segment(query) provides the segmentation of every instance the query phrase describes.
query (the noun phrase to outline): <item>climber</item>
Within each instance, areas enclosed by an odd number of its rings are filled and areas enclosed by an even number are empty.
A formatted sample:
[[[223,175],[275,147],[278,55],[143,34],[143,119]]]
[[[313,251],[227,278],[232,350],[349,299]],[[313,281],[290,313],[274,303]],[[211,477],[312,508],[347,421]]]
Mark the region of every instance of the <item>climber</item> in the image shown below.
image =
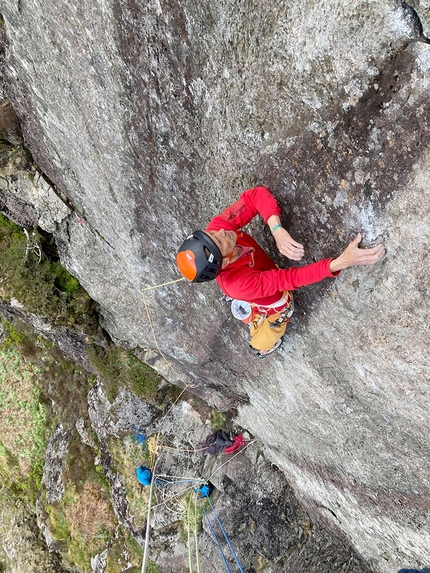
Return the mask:
[[[293,311],[293,298],[290,291],[338,275],[342,269],[359,265],[371,265],[381,260],[385,252],[382,243],[371,249],[360,249],[361,234],[353,240],[339,257],[326,259],[300,267],[280,269],[251,236],[240,230],[259,213],[270,229],[280,253],[292,260],[299,261],[304,255],[304,246],[294,240],[282,225],[280,219],[281,211],[276,200],[266,187],[261,186],[245,191],[239,200],[211,220],[205,231],[198,230],[186,239],[179,249],[176,259],[179,270],[185,278],[192,282],[203,282],[215,279],[226,296],[239,304],[243,321],[249,323],[251,339],[250,344],[260,359],[278,349]]]

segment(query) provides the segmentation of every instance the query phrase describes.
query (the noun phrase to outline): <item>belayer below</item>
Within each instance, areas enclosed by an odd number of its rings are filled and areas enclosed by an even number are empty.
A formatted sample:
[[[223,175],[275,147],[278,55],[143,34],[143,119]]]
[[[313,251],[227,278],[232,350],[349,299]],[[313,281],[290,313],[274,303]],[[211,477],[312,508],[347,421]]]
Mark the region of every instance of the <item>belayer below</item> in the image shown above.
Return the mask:
[[[240,199],[211,220],[205,231],[194,231],[180,247],[176,259],[181,274],[191,282],[204,282],[215,279],[223,292],[236,303],[232,308],[239,309],[239,317],[250,326],[251,345],[262,359],[279,347],[293,311],[293,297],[290,291],[338,275],[340,271],[353,266],[374,264],[383,258],[385,250],[382,244],[370,249],[359,248],[360,234],[353,240],[339,257],[325,259],[301,267],[279,268],[271,258],[252,237],[240,229],[260,213],[270,229],[280,253],[292,260],[299,261],[304,255],[304,247],[294,240],[280,222],[280,207],[268,188],[261,186],[243,192]]]

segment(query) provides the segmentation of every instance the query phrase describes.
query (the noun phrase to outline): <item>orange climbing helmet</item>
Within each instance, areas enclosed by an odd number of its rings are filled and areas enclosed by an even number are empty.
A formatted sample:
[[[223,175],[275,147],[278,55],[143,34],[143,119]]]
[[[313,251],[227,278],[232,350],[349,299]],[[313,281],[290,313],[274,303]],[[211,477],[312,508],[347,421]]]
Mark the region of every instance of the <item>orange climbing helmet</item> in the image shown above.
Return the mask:
[[[212,239],[204,231],[196,230],[183,243],[180,248],[176,257],[177,265],[182,275],[188,280],[192,282],[205,282],[214,279],[219,273],[222,267],[222,263],[223,257],[218,247]]]

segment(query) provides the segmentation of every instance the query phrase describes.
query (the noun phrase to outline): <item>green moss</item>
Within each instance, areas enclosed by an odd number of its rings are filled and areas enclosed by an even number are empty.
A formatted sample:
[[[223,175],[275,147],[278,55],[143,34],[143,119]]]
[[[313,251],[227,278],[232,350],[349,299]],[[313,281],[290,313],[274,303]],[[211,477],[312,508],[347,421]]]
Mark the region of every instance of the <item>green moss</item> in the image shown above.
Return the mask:
[[[214,410],[210,419],[210,422],[212,429],[217,430],[225,429],[226,426],[227,416],[223,413],[217,410]]]
[[[17,320],[15,326],[6,321],[2,321],[6,338],[0,349],[0,478],[3,484],[8,487],[12,495],[33,500],[41,490],[41,479],[48,432],[60,421],[65,427],[73,427],[79,417],[88,420],[87,405],[87,396],[94,379],[85,372],[80,365],[65,359],[57,348],[43,338],[30,331],[28,326]],[[95,451],[80,442],[76,433],[72,439],[64,464],[64,474],[77,488],[79,483],[89,479],[97,483],[99,487],[108,490],[104,474],[99,472],[94,465]],[[54,403],[55,414],[47,409],[51,409]]]
[[[88,356],[94,368],[98,371],[106,386],[106,392],[109,400],[114,401],[121,387],[126,387],[138,396],[144,397],[151,400],[155,399],[161,378],[153,369],[135,357],[131,352],[115,346],[111,346],[105,349],[94,345],[88,349]]]
[[[32,245],[37,245],[39,249],[33,248],[28,249],[28,241],[22,229],[0,214],[0,295],[7,300],[15,298],[29,311],[49,317],[57,324],[70,326],[74,324],[84,324],[94,326],[96,320],[93,316],[95,311],[95,305],[86,292],[80,285],[77,279],[60,265],[54,244],[47,235],[35,230],[29,233]]]
[[[149,573],[162,573],[162,569],[156,564],[152,562],[149,561],[147,571]]]
[[[2,346],[3,349],[13,349],[22,356],[23,360],[34,368],[39,380],[41,402],[49,404],[55,403],[55,416],[51,416],[51,420],[56,419],[53,428],[58,420],[64,425],[73,426],[79,417],[87,417],[87,395],[94,382],[94,375],[90,375],[78,364],[65,358],[58,349],[49,341],[31,331],[30,327],[16,318],[14,325],[3,319],[3,327],[5,334],[5,340]]]
[[[19,347],[25,344],[27,340],[27,333],[23,330],[18,330],[9,322],[3,319],[3,329],[5,336],[2,346],[4,349],[8,348],[12,348]]]

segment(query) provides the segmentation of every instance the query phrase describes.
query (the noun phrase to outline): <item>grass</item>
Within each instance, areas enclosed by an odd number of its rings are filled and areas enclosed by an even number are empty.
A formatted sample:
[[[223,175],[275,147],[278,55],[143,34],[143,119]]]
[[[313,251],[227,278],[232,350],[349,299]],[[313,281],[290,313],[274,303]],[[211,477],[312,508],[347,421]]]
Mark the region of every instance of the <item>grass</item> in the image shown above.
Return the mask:
[[[103,473],[93,463],[98,452],[95,435],[90,436],[94,442],[94,448],[82,443],[78,432],[74,431],[62,464],[62,473],[66,492],[60,503],[47,505],[41,486],[41,481],[48,430],[59,421],[66,427],[73,427],[79,417],[85,420],[88,433],[90,427],[87,410],[87,395],[93,379],[78,365],[65,359],[55,346],[30,331],[28,327],[18,321],[15,326],[4,320],[5,340],[0,350],[0,470],[3,482],[13,496],[29,498],[33,501],[38,497],[48,516],[51,533],[56,540],[63,544],[65,562],[84,571],[90,569],[90,560],[96,554],[104,550],[109,539],[113,538],[117,524],[116,518],[111,505],[110,490]],[[44,403],[49,404],[50,421],[48,417],[48,407]]]
[[[181,503],[183,509],[183,513],[181,529],[181,537],[186,540],[188,536],[189,531],[192,538],[195,530],[200,533],[202,529],[202,523],[205,510],[207,511],[209,505],[206,499],[203,498],[202,501],[198,501],[196,492],[190,492],[182,498]]]
[[[136,475],[136,470],[139,465],[145,465],[149,463],[146,448],[141,444],[136,443],[130,436],[123,439],[119,439],[111,438],[108,444],[109,450],[112,456],[116,472],[122,476],[125,486],[127,498],[129,502],[129,512],[136,527],[141,527],[145,524],[149,498],[149,487],[142,486],[138,481]]]
[[[85,371],[82,366],[65,358],[57,347],[41,336],[36,335],[29,326],[16,318],[14,325],[4,319],[3,326],[5,334],[5,339],[2,346],[3,350],[9,349],[20,355],[27,366],[35,371],[39,387],[39,398],[42,403],[50,404],[55,403],[55,417],[64,425],[74,425],[79,417],[87,417],[87,396],[94,380],[94,376]]]
[[[40,485],[47,439],[47,409],[40,401],[41,386],[38,381],[39,371],[37,367],[25,361],[14,348],[2,347],[0,353],[0,471],[9,484],[19,490],[26,490],[32,481],[37,489]]]
[[[211,416],[210,421],[211,426],[213,430],[217,431],[218,430],[225,430],[227,421],[227,416],[223,413],[215,409],[214,409]]]
[[[84,571],[89,571],[91,558],[105,549],[108,542],[115,532],[117,524],[108,492],[97,483],[87,480],[77,489],[74,484],[68,482],[65,494],[59,503],[45,506],[45,510],[48,515],[48,526],[54,538],[64,543],[65,549],[63,555],[69,566],[76,567]]]

